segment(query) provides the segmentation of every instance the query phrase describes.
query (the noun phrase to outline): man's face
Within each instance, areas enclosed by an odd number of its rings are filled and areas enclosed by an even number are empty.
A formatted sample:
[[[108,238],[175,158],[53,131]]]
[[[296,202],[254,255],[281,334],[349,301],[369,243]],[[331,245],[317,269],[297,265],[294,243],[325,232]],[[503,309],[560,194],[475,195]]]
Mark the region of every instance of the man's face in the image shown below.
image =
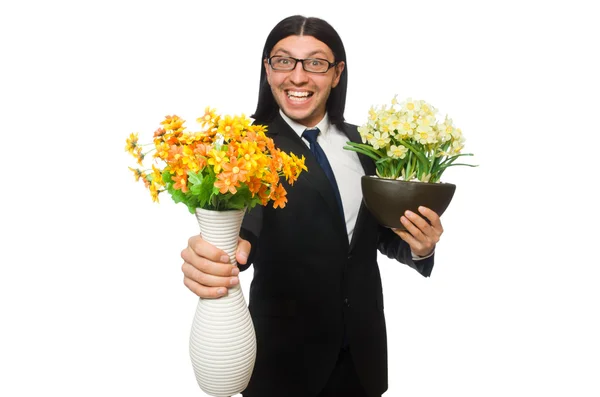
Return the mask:
[[[274,97],[279,106],[286,115],[295,121],[308,127],[313,127],[323,118],[326,110],[326,103],[332,88],[336,87],[339,82],[344,66],[343,62],[323,73],[313,73],[305,71],[302,66],[301,61],[297,63],[295,68],[290,71],[273,70],[265,59],[264,64],[267,74],[267,78]],[[322,42],[311,36],[297,36],[293,35],[281,40],[272,49],[270,56],[285,56],[299,59],[314,58],[326,59],[333,64],[335,58],[330,48]]]

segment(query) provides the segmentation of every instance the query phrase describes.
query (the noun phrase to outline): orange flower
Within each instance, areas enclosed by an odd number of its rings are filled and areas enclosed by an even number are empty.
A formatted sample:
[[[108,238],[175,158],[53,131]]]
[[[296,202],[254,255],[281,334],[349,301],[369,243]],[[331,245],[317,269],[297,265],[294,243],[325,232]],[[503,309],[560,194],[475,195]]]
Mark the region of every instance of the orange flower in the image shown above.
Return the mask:
[[[183,156],[183,147],[181,146],[175,145],[171,145],[168,152],[168,157],[167,161],[172,162],[176,162],[182,158]]]
[[[267,140],[265,140],[265,136],[259,132],[258,133],[254,131],[250,130],[251,131],[248,131],[246,136],[249,141],[257,143],[256,144],[258,149],[263,152],[265,151],[267,144]]]
[[[269,198],[268,188],[265,184],[261,184],[260,189],[259,187],[258,195],[262,205],[264,206],[267,204],[270,197]]]
[[[246,168],[245,161],[243,158],[238,160],[239,159],[235,158],[230,158],[230,162],[223,164],[223,170],[227,172],[231,173],[231,178],[234,183],[238,182],[245,182],[247,178],[248,171]]]
[[[185,173],[175,173],[173,177],[172,175],[172,179],[175,183],[173,186],[174,189],[180,190],[184,193],[188,192],[189,190],[187,186],[187,174]]]
[[[263,186],[262,182],[260,178],[252,177],[247,181],[247,185],[249,189],[249,190],[252,194],[253,198],[257,192],[258,193],[261,188],[261,186]]]
[[[217,181],[213,185],[218,188],[220,193],[223,194],[229,192],[234,195],[237,191],[235,183],[232,179],[230,173],[223,172],[217,175]]]
[[[284,208],[287,202],[287,198],[286,197],[287,193],[284,187],[280,184],[276,186],[276,189],[271,193],[271,197],[274,201],[273,204],[273,208]]]

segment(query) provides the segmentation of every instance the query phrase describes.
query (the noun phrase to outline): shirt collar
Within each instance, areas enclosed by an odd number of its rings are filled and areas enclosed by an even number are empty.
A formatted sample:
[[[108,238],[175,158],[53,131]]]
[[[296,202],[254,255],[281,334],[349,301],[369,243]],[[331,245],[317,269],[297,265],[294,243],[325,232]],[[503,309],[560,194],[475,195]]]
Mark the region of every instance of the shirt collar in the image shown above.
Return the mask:
[[[310,127],[305,126],[295,121],[290,118],[280,109],[279,111],[281,116],[292,129],[297,133],[299,137],[302,137],[303,132],[308,128],[319,128],[321,136],[325,136],[329,129],[330,125],[328,115],[326,112],[323,118],[316,126]]]

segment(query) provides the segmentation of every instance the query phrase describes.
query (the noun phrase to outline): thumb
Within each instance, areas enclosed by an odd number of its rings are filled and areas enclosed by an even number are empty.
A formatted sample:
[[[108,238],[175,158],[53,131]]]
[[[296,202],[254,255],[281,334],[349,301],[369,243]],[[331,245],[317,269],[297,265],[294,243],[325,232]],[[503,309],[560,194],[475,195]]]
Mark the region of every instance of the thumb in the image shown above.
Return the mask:
[[[248,257],[251,249],[251,245],[249,241],[239,238],[238,245],[236,253],[236,259],[238,263],[243,264],[247,264]]]

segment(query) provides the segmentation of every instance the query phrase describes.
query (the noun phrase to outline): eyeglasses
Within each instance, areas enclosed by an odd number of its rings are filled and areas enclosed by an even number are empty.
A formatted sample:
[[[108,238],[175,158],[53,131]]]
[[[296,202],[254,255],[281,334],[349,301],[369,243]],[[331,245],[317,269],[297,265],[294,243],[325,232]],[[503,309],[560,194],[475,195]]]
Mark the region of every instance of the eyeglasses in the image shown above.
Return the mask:
[[[304,71],[314,73],[326,73],[331,68],[337,65],[339,62],[330,62],[325,59],[315,58],[299,59],[291,57],[281,56],[273,56],[268,58],[268,62],[273,70],[282,71],[291,71],[295,69],[297,62],[301,62]]]

